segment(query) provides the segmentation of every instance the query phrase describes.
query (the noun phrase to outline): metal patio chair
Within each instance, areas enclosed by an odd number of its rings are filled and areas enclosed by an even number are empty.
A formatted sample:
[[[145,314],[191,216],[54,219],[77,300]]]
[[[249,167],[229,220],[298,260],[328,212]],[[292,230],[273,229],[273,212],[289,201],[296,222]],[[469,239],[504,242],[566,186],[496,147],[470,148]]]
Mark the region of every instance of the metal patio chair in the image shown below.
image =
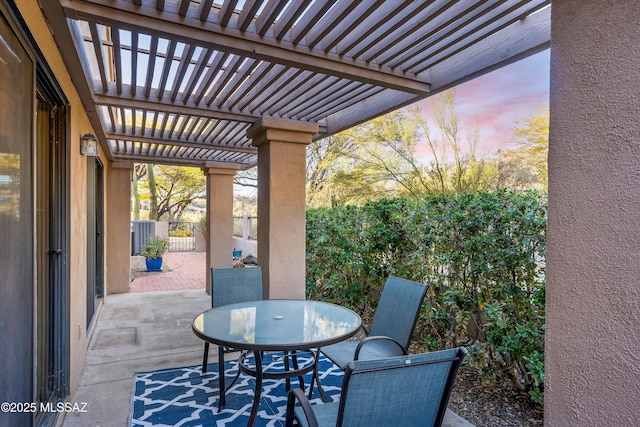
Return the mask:
[[[213,308],[225,305],[263,299],[262,278],[262,272],[260,267],[248,267],[244,268],[211,268],[211,288],[212,306]],[[225,406],[225,374],[224,369],[225,353],[236,352],[239,350],[229,348],[222,346],[218,346],[218,361],[219,383],[220,396],[219,407]],[[209,347],[209,343],[205,342],[202,370],[203,373],[207,371]]]
[[[414,355],[397,356],[378,360],[355,361],[349,362],[346,368],[339,401],[312,405],[301,389],[294,389],[289,392],[287,404],[286,427],[294,426],[294,418],[300,426],[310,427],[347,426],[351,427],[440,426],[444,418],[451,390],[459,367],[468,351],[463,347],[451,349]]]
[[[378,359],[393,356],[406,354],[428,286],[424,284],[392,276],[388,276],[371,325],[369,330],[363,327],[367,337],[360,341],[345,341],[321,348],[320,351],[342,369],[346,368],[348,362],[354,360]]]

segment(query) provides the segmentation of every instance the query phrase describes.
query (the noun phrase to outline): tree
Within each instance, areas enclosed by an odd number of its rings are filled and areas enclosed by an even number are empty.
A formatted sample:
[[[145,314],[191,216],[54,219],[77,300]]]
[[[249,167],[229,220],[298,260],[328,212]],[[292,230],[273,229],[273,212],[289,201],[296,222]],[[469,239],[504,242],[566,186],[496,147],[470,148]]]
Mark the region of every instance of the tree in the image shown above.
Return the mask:
[[[172,166],[146,165],[136,165],[136,171],[146,169],[146,181],[143,173],[135,175],[144,181],[140,181],[139,186],[140,198],[148,197],[150,206],[149,219],[154,220],[160,220],[179,221],[185,209],[197,199],[206,197],[206,179],[200,168]]]
[[[155,177],[154,169],[152,164],[147,164],[146,168],[147,170],[148,181],[149,195],[149,219],[157,220],[161,217],[158,212],[158,204],[157,189]]]
[[[157,166],[158,170],[158,174],[156,180],[158,199],[158,211],[157,218],[167,217],[168,221],[180,221],[183,212],[185,208],[192,204],[195,199],[206,198],[206,178],[199,168],[189,167],[163,166]]]
[[[339,191],[336,186],[331,184],[332,178],[340,169],[341,164],[340,159],[345,158],[353,147],[353,144],[346,134],[342,133],[337,135],[331,136],[314,142],[307,147],[307,205],[312,206],[326,206],[331,205],[331,201]]]
[[[146,166],[141,164],[135,164],[133,174],[132,186],[133,206],[133,220],[140,220],[140,204],[141,200],[140,196],[138,183],[146,174]]]
[[[433,120],[435,124],[435,130],[415,106],[410,109],[430,149],[431,161],[424,178],[425,182],[429,182],[429,193],[444,193],[452,194],[481,191],[489,188],[496,175],[495,169],[490,167],[484,159],[478,158],[476,150],[479,137],[479,131],[477,127],[464,140],[460,134],[458,118],[455,108],[455,90],[451,89],[437,96],[433,102]]]
[[[235,175],[234,180],[234,184],[244,187],[251,188],[257,188],[258,184],[257,183],[258,178],[257,177],[257,166],[252,168],[244,171],[240,171]]]
[[[390,113],[326,139],[314,142],[307,150],[307,201],[310,206],[326,206],[338,204],[361,204],[368,200],[395,197],[421,198],[429,194],[475,192],[490,188],[497,176],[496,166],[476,156],[476,149],[479,133],[477,129],[465,139],[461,138],[455,107],[455,92],[451,90],[436,97],[433,103],[433,127],[424,117],[419,109],[414,107]],[[422,136],[430,150],[430,162],[426,166],[416,158],[416,146]]]
[[[347,203],[360,204],[372,199],[402,195],[417,197],[425,192],[416,178],[419,174],[419,167],[414,157],[416,134],[415,123],[407,119],[405,111],[397,111],[378,118],[329,138],[311,144],[308,150],[308,200],[312,206],[343,204]]]
[[[516,148],[498,153],[496,164],[499,171],[501,185],[514,190],[535,189],[546,189],[548,182],[548,150],[549,118],[548,111],[542,110],[517,122],[513,132],[512,139]]]

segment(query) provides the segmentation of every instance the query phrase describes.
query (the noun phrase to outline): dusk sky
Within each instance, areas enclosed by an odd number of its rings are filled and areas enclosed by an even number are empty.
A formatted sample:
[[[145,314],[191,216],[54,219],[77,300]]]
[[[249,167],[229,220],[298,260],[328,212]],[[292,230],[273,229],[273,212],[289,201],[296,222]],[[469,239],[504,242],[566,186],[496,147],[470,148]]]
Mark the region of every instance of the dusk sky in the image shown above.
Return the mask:
[[[462,137],[465,138],[477,125],[479,132],[477,155],[483,157],[493,154],[499,149],[508,148],[516,122],[531,116],[541,110],[548,110],[549,96],[550,55],[548,49],[542,52],[519,61],[456,87],[455,110],[457,114]],[[432,100],[426,99],[420,103],[423,115],[428,121],[430,126],[434,127],[433,120],[429,117]],[[429,153],[426,144],[417,144],[416,157],[423,162],[428,162]]]
[[[550,72],[549,49],[456,87],[455,107],[463,139],[477,126],[479,130],[477,153],[480,157],[495,153],[499,148],[508,148],[513,130],[517,121],[531,116],[541,110],[548,110],[549,98],[549,78]],[[436,127],[429,116],[432,100],[428,99],[421,102],[422,115],[426,118],[431,128]],[[424,159],[428,154],[428,147],[419,144],[416,151],[418,159]]]

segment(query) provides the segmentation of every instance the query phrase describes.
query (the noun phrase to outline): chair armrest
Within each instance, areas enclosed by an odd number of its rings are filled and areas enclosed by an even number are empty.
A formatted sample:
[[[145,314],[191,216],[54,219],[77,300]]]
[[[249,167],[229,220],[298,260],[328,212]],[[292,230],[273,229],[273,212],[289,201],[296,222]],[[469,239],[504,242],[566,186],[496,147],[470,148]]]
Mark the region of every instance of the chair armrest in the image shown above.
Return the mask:
[[[309,427],[318,427],[318,422],[312,408],[310,403],[303,390],[299,388],[294,388],[289,391],[287,402],[286,419],[285,427],[293,427],[293,421],[295,417],[295,400],[298,400],[306,418]]]
[[[374,341],[378,341],[382,340],[389,341],[397,345],[400,350],[401,350],[403,355],[407,355],[408,353],[404,346],[397,341],[392,338],[385,336],[369,336],[360,341],[355,350],[354,360],[359,360],[359,355],[362,348],[368,343]]]

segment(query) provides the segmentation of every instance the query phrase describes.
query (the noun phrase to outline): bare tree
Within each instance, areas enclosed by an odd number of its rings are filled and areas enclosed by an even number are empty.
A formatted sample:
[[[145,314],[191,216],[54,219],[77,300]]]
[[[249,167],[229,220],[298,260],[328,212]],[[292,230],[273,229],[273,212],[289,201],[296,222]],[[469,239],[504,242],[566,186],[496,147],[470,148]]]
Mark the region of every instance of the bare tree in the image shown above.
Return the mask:
[[[548,182],[548,151],[549,117],[547,110],[541,110],[536,113],[517,122],[513,132],[512,139],[517,148],[500,152],[495,161],[499,173],[502,186],[516,190],[522,190],[531,188],[540,189],[546,189]]]
[[[458,118],[455,108],[455,90],[451,89],[437,96],[433,102],[433,118],[435,129],[431,127],[429,123],[418,108],[414,107],[410,109],[429,147],[432,160],[428,173],[437,188],[436,192],[448,193],[474,192],[489,188],[495,176],[495,171],[491,170],[484,159],[479,159],[477,155],[477,144],[479,137],[479,131],[477,127],[464,139],[460,133]]]

